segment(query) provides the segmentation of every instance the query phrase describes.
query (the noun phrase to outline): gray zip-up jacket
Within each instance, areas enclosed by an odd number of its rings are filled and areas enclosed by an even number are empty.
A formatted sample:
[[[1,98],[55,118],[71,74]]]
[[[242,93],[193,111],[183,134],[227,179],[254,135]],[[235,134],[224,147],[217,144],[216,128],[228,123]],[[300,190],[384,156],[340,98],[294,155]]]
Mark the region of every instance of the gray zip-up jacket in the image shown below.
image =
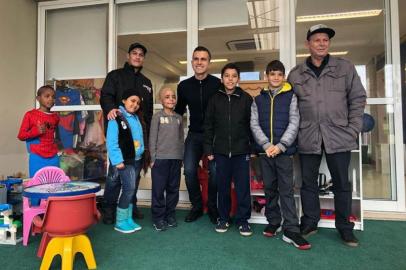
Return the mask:
[[[362,127],[362,117],[366,102],[366,93],[354,66],[347,60],[330,56],[329,61],[318,78],[305,62],[293,68],[288,77],[288,80],[293,86],[298,99],[298,103],[301,120],[298,135],[298,149],[299,153],[308,154],[321,154],[321,144],[324,143],[325,153],[329,153],[345,152],[358,148],[357,137]]]
[[[299,127],[299,122],[300,118],[297,101],[297,98],[295,94],[293,94],[290,105],[289,110],[289,123],[279,142],[276,146],[283,152],[287,151],[285,146],[290,146],[296,139]],[[253,102],[251,106],[251,114],[250,125],[253,136],[258,145],[259,145],[266,151],[272,144],[268,136],[264,132],[261,127],[259,123],[258,108],[256,102]],[[273,92],[270,90],[268,90],[271,99],[273,97],[283,90],[290,88],[289,84],[285,83],[283,86]]]
[[[182,118],[179,114],[175,113],[172,115],[167,114],[162,110],[154,114],[152,118],[151,125],[149,141],[149,148],[151,156],[151,162],[155,162],[156,159],[176,159],[183,160],[184,140],[184,133],[182,121]]]

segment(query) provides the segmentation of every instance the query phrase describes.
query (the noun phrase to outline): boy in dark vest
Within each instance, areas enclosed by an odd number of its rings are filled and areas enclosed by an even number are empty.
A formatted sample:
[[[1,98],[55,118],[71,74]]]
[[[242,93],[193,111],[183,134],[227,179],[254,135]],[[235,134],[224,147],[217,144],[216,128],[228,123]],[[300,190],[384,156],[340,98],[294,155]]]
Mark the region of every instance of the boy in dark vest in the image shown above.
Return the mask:
[[[268,224],[263,233],[266,237],[272,237],[279,231],[281,224],[283,214],[283,240],[302,250],[310,249],[311,245],[301,236],[294,198],[293,163],[292,155],[296,152],[296,139],[299,127],[299,122],[300,118],[298,109],[297,100],[290,84],[285,81],[285,69],[283,64],[279,60],[274,60],[267,65],[266,70],[266,75],[268,82],[269,89],[264,89],[260,93],[254,100],[251,107],[251,117],[250,124],[254,139],[258,145],[258,149],[264,184],[266,201],[265,214]],[[277,201],[280,200],[281,210]]]

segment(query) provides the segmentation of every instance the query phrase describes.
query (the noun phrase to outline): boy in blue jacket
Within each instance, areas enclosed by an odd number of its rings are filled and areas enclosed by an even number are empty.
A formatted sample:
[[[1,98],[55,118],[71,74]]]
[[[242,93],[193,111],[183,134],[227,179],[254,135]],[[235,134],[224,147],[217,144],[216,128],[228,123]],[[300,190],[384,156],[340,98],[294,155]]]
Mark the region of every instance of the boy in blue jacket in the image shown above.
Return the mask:
[[[283,240],[302,250],[310,249],[311,245],[301,236],[294,198],[293,165],[292,155],[296,152],[296,140],[300,119],[296,97],[290,84],[285,81],[285,69],[283,64],[279,60],[274,60],[267,65],[266,69],[266,73],[269,89],[264,89],[260,93],[254,100],[251,107],[251,118],[250,123],[253,136],[259,147],[260,161],[266,198],[265,215],[269,223],[262,234],[268,237],[275,236],[281,225],[283,214]],[[281,210],[277,201],[280,200]]]
[[[145,124],[142,117],[142,113],[140,109],[141,99],[139,92],[135,89],[129,89],[124,92],[122,96],[122,102],[124,106],[119,106],[118,118],[108,121],[106,144],[110,163],[105,189],[104,196],[107,205],[111,206],[116,204],[118,198],[116,217],[116,221],[114,229],[123,233],[131,233],[141,229],[141,226],[134,222],[132,218],[132,207],[133,209],[132,199],[135,191],[136,179],[140,172],[143,166],[141,161],[144,150],[144,144]],[[121,194],[119,198],[120,190]]]

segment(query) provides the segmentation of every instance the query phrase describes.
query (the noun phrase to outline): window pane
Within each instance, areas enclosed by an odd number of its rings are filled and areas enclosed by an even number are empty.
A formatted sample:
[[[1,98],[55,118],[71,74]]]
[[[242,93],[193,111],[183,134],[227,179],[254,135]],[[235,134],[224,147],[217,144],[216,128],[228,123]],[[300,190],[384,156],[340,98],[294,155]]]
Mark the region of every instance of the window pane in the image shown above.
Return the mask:
[[[61,159],[60,166],[73,180],[82,179],[86,179],[101,180],[105,179],[106,171],[106,157],[105,138],[103,128],[103,119],[101,111],[76,111],[74,112],[58,112],[60,118],[60,122],[56,134],[56,139],[59,148],[62,154]]]
[[[107,59],[107,27],[108,9],[107,5],[97,5],[99,6],[80,7],[51,10],[47,11],[46,16],[45,67],[45,80],[75,78],[87,78],[102,77],[106,75]]]
[[[155,112],[160,108],[160,103],[158,97],[159,90],[165,87],[169,87],[175,91],[182,76],[186,76],[187,70],[187,65],[179,62],[186,59],[187,43],[187,35],[186,0],[158,0],[156,1],[145,1],[123,4],[118,4],[118,25],[117,48],[117,68],[121,68],[127,60],[128,50],[129,46],[134,42],[138,42],[144,45],[148,51],[145,57],[143,67],[141,72],[151,80],[154,92]],[[141,179],[139,189],[151,189],[150,171],[147,175],[141,174]],[[186,190],[182,175],[181,190]]]
[[[241,69],[241,80],[262,80],[265,68],[268,62],[275,59],[279,59],[279,0],[273,0],[258,1],[238,0],[216,1],[212,0],[203,0],[199,2],[199,44],[208,48],[212,54],[212,62],[210,66],[210,72],[218,75],[226,62],[235,62]],[[227,15],[223,16],[226,11]]]
[[[390,75],[385,69],[385,65],[389,63],[390,59],[385,56],[389,53],[385,47],[385,13],[383,0],[352,1],[348,0],[344,1],[303,0],[297,1],[296,16],[296,46],[297,50],[296,59],[297,63],[302,63],[309,54],[308,50],[305,45],[306,35],[309,28],[313,25],[322,23],[334,29],[336,33],[331,41],[330,50],[330,54],[348,59],[354,64],[363,68],[366,72],[361,72],[357,69],[366,89],[368,98],[381,97],[392,97],[393,95],[390,87],[386,85],[386,76]],[[362,14],[353,14],[358,11],[369,11],[374,16],[361,17]],[[381,70],[385,70],[382,77],[378,77],[377,73]],[[347,18],[339,19],[332,19],[341,16],[347,16]]]
[[[375,124],[373,130],[362,135],[362,146],[363,180],[363,194],[366,199],[377,199],[396,200],[396,195],[393,189],[396,189],[395,176],[390,172],[395,170],[390,166],[394,166],[394,146],[392,138],[394,133],[394,122],[393,105],[368,105],[365,111],[373,117]]]

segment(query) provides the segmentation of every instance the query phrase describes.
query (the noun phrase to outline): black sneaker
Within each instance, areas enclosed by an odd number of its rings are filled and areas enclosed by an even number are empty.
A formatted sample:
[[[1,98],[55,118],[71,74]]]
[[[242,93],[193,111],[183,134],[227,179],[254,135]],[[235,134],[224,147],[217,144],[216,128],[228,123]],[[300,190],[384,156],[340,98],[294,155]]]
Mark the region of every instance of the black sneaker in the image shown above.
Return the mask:
[[[318,230],[317,227],[318,226],[302,225],[301,223],[300,228],[300,232],[302,236],[306,238],[311,235],[316,234]]]
[[[177,227],[178,223],[177,225],[177,221],[175,217],[168,217],[167,219],[167,223],[168,227]]]
[[[227,231],[229,228],[229,223],[224,221],[218,221],[218,222],[215,228],[216,232],[223,233],[227,232]]]
[[[110,225],[115,223],[115,219],[116,213],[115,208],[109,207],[104,207],[106,208],[102,208],[102,219],[104,224],[106,224]]]
[[[264,230],[263,233],[264,236],[268,237],[272,237],[276,235],[278,231],[279,233],[280,231],[280,225],[276,225],[268,224]]]
[[[249,224],[248,223],[244,223],[239,226],[239,231],[242,236],[250,236],[254,233],[253,232]]]
[[[359,243],[358,239],[355,236],[352,230],[347,230],[343,231],[339,231],[339,233],[344,244],[351,247],[358,247]]]
[[[164,220],[160,220],[160,221],[154,223],[153,225],[156,231],[164,231],[166,230],[168,225]]]
[[[196,210],[192,209],[185,218],[185,222],[191,222],[195,221],[203,215],[203,211],[201,210]]]
[[[297,248],[301,250],[307,250],[311,248],[311,244],[306,241],[300,233],[288,231],[284,231],[283,235],[282,240],[288,243],[292,244]]]

